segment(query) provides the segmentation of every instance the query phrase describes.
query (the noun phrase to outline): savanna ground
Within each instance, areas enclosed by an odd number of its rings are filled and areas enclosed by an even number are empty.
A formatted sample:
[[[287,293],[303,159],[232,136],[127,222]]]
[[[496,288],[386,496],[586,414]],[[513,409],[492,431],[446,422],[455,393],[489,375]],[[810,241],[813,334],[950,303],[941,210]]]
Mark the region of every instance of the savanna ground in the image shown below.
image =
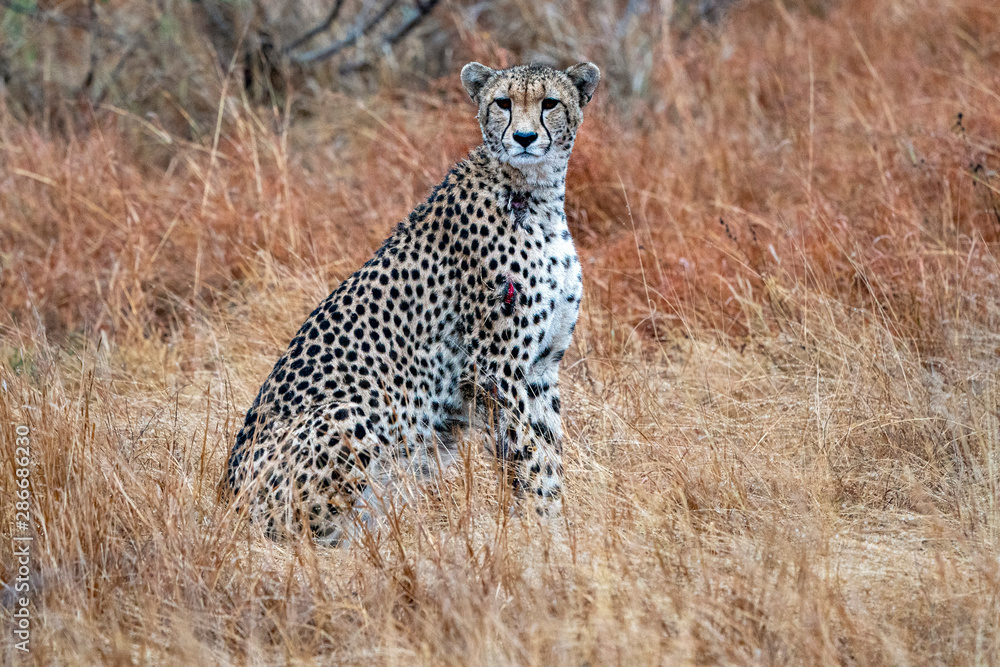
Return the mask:
[[[503,17],[455,1],[438,7],[434,27],[450,46],[445,77],[420,77],[387,67],[380,84],[359,91],[305,84],[264,104],[245,93],[237,75],[206,67],[185,98],[148,93],[152,112],[135,100],[94,105],[55,96],[51,82],[37,113],[0,96],[0,577],[12,580],[16,425],[30,430],[33,532],[31,654],[25,658],[11,648],[11,593],[3,594],[3,659],[48,663],[299,664],[998,664],[1000,648],[1000,8],[984,0],[854,0],[807,2],[736,2],[716,25],[659,6],[505,3]],[[479,137],[473,108],[461,91],[457,71],[470,58],[496,65],[556,56],[562,64],[593,58],[606,75],[585,120],[570,169],[567,211],[584,266],[585,306],[562,372],[567,478],[564,520],[553,526],[508,513],[480,439],[472,437],[462,466],[377,536],[341,550],[265,540],[215,500],[224,459],[258,386],[311,308],[356,267]],[[202,46],[191,41],[179,80],[186,80]],[[168,91],[176,81],[136,82]]]

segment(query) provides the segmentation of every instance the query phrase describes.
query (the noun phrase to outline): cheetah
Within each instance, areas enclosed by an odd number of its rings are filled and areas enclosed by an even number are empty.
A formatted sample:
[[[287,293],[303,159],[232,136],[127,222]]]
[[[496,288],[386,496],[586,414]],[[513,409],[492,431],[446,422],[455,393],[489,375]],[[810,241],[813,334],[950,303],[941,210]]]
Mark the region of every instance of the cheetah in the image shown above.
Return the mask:
[[[461,82],[476,105],[484,143],[471,151],[394,231],[370,260],[345,280],[310,314],[257,393],[231,450],[219,492],[237,503],[274,538],[306,528],[317,542],[337,545],[350,536],[352,527],[385,515],[384,500],[402,479],[431,480],[456,459],[458,438],[471,426],[486,426],[491,446],[516,497],[528,497],[541,514],[559,514],[563,474],[558,371],[576,325],[582,294],[581,269],[564,211],[566,168],[585,106],[590,101],[601,76],[593,63],[581,63],[563,70],[534,65],[495,70],[473,61],[461,70]]]

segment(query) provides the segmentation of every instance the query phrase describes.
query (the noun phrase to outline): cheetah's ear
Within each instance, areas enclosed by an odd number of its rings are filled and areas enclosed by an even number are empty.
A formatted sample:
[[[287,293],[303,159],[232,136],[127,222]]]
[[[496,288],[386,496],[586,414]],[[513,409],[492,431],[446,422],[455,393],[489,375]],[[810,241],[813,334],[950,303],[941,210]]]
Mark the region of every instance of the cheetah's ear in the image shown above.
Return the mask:
[[[584,107],[591,99],[596,88],[600,80],[601,75],[598,67],[592,63],[587,62],[577,64],[565,70],[565,72],[579,92],[580,100],[580,108]]]
[[[463,67],[461,71],[461,80],[464,87],[472,99],[478,102],[478,96],[483,86],[495,72],[494,70],[477,62],[471,62]]]

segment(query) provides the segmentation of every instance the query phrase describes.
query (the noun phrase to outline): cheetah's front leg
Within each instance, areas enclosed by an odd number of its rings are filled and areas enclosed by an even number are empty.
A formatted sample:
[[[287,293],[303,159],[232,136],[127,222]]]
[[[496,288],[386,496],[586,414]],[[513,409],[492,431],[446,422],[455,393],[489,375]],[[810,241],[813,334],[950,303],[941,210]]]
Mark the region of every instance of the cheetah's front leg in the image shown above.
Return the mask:
[[[562,493],[563,472],[562,457],[562,428],[559,414],[560,402],[557,383],[541,379],[518,387],[511,387],[506,405],[501,409],[497,427],[498,443],[497,454],[512,467],[512,484],[515,492],[534,499],[540,514],[557,513]]]

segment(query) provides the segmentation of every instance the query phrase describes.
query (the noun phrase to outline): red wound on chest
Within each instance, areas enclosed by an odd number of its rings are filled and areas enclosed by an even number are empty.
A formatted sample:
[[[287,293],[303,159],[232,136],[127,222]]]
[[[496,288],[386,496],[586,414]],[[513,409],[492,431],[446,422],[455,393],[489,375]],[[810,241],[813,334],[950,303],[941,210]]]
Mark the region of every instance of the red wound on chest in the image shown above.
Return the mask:
[[[504,302],[507,305],[511,305],[515,296],[516,292],[515,286],[513,281],[508,281],[508,285]]]
[[[520,291],[520,286],[510,278],[507,278],[506,288],[503,293],[503,305],[501,309],[502,315],[509,316],[513,315],[518,292]]]

